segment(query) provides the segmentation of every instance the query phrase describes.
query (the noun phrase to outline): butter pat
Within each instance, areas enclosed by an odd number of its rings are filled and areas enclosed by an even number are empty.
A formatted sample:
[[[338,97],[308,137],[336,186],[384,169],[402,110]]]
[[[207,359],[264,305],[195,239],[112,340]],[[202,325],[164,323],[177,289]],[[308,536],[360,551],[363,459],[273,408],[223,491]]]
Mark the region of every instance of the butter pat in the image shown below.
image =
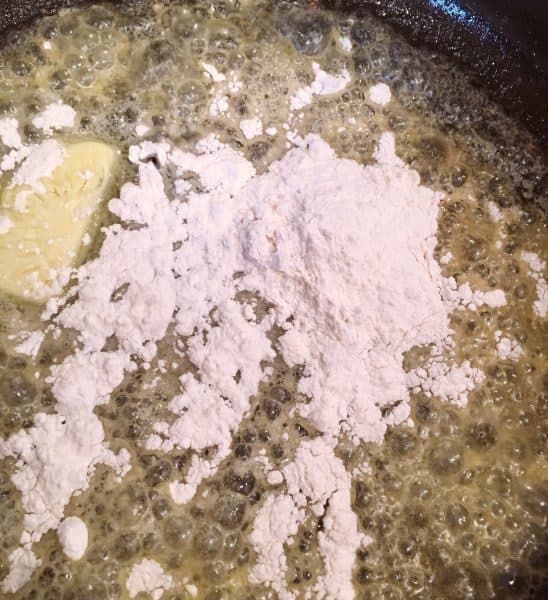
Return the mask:
[[[0,291],[29,301],[43,302],[59,291],[65,281],[72,266],[82,258],[82,240],[91,228],[93,217],[111,183],[114,170],[118,159],[116,150],[106,144],[94,141],[86,141],[66,143],[50,139],[35,147],[14,175],[12,181],[2,192],[0,203],[0,220],[11,225],[0,236]]]

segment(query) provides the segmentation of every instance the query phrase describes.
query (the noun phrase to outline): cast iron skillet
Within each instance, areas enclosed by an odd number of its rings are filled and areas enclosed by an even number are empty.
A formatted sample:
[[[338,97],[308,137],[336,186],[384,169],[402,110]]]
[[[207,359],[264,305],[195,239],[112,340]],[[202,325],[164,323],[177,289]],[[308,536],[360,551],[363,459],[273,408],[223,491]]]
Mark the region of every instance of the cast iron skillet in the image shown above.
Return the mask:
[[[548,35],[548,0],[320,0],[313,2],[327,8],[350,12],[371,11],[398,29],[411,41],[443,53],[453,59],[475,84],[486,89],[494,100],[501,105],[537,137],[541,146],[546,149],[548,145]],[[10,43],[9,31],[42,16],[55,13],[59,8],[80,4],[90,0],[0,0],[0,43]],[[136,0],[112,0],[113,5],[119,2],[132,2]]]
[[[538,140],[542,151],[548,154],[548,34],[548,0],[310,0],[311,4],[359,15],[363,11],[371,12],[403,33],[407,39],[419,46],[440,52],[453,60],[474,84],[485,89],[492,98],[530,131]],[[0,46],[11,43],[13,39],[10,33],[41,17],[53,14],[61,8],[86,3],[100,3],[102,0],[0,0]],[[111,4],[123,3],[132,4],[140,0],[110,0]]]

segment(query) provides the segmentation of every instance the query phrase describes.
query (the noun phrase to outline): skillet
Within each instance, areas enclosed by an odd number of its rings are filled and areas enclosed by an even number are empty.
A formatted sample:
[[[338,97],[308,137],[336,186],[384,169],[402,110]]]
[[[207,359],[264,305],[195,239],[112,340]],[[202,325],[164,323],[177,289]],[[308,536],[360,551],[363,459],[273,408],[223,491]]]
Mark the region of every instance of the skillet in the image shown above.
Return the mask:
[[[457,3],[432,0],[428,2],[412,2],[404,6],[398,2],[325,1],[322,5],[336,10],[360,13],[365,10],[370,10],[406,34],[408,38],[435,51],[450,55],[469,75],[470,79],[484,88],[542,141],[546,139],[546,117],[543,101],[546,97],[547,84],[546,75],[546,50],[539,27],[543,22],[543,9],[539,2],[535,14],[533,3],[516,18],[509,18],[512,11],[510,6],[507,13],[504,6],[493,7],[489,2]],[[16,42],[17,30],[33,19],[54,12],[61,6],[68,6],[79,2],[64,2],[18,2],[8,5],[3,1],[0,6],[4,12],[1,26],[4,33],[4,43]]]

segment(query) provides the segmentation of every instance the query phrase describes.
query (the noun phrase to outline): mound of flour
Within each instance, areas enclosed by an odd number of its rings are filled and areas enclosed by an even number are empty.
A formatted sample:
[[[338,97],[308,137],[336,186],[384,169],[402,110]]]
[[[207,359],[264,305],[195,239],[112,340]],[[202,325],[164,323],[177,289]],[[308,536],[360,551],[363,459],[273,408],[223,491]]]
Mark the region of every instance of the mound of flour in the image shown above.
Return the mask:
[[[299,448],[294,461],[283,470],[284,486],[261,508],[251,535],[258,557],[252,580],[275,587],[281,599],[294,597],[286,588],[284,549],[309,509],[329,524],[318,543],[325,571],[313,590],[317,597],[338,598],[351,595],[351,575],[356,549],[369,540],[360,534],[350,506],[350,476],[333,450],[342,433],[355,441],[381,441],[388,425],[409,420],[409,387],[422,387],[465,403],[468,390],[481,378],[472,365],[448,365],[412,375],[402,369],[403,354],[414,346],[429,344],[449,357],[452,343],[448,316],[456,307],[503,303],[504,296],[483,294],[444,278],[434,257],[440,195],[425,187],[395,154],[393,135],[385,132],[380,139],[375,164],[366,167],[338,157],[318,135],[292,138],[297,145],[260,177],[242,155],[212,136],[201,141],[193,154],[166,146],[134,148],[129,154],[139,165],[139,183],[127,183],[109,207],[123,222],[107,228],[100,255],[76,271],[78,299],[62,309],[63,299],[47,308],[59,327],[70,327],[80,331],[80,348],[52,371],[50,380],[57,403],[56,414],[38,414],[34,426],[0,442],[0,456],[13,456],[18,460],[13,480],[22,495],[25,517],[22,542],[30,567],[19,578],[12,573],[3,583],[3,591],[14,591],[28,579],[34,559],[30,546],[48,530],[58,527],[70,497],[87,486],[96,464],[105,462],[122,474],[130,468],[128,452],[114,454],[108,447],[100,420],[92,412],[139,362],[150,363],[170,324],[185,341],[186,353],[198,372],[181,377],[181,393],[171,400],[172,423],[158,423],[146,446],[156,450],[217,448],[214,458],[195,457],[185,478],[170,485],[174,502],[189,502],[203,479],[213,474],[229,451],[232,435],[250,407],[250,398],[270,372],[269,365],[278,351],[289,365],[305,365],[299,391],[310,399],[296,408],[321,434]],[[169,163],[178,171],[180,197],[168,200],[160,171],[146,160],[157,151],[160,164]],[[274,306],[268,315],[258,320],[252,303],[242,304],[235,296],[243,290],[254,292]],[[201,179],[200,191],[191,191],[184,178],[193,172]],[[275,324],[286,332],[274,348],[268,334]],[[117,351],[103,351],[107,338],[118,338]],[[67,468],[64,456],[74,456]],[[270,544],[275,529],[277,543]]]
[[[264,175],[254,177],[236,152],[211,138],[198,145],[198,155],[174,151],[170,157],[182,175],[189,171],[199,174],[204,190],[189,193],[185,207],[189,236],[179,251],[178,263],[185,284],[179,295],[183,308],[177,315],[179,333],[188,337],[188,356],[198,369],[200,381],[189,375],[181,377],[182,393],[169,404],[177,419],[170,425],[162,423],[148,442],[148,448],[167,451],[175,447],[195,449],[217,447],[217,455],[208,461],[195,456],[185,480],[171,484],[172,499],[183,504],[192,498],[201,480],[213,473],[228,453],[232,432],[249,409],[249,398],[264,375],[260,366],[272,356],[265,334],[273,322],[285,330],[278,347],[288,365],[305,365],[300,391],[311,399],[297,408],[321,433],[309,451],[298,451],[294,462],[284,473],[288,492],[268,500],[260,511],[251,537],[259,559],[252,580],[272,585],[282,599],[294,597],[286,590],[284,544],[291,541],[310,503],[331,524],[319,544],[326,572],[313,590],[321,597],[348,597],[355,550],[369,540],[359,534],[350,505],[350,478],[333,452],[337,439],[343,432],[356,441],[381,441],[388,425],[404,422],[409,418],[409,387],[421,387],[463,405],[468,393],[481,378],[481,373],[470,365],[446,364],[438,353],[452,354],[448,314],[462,305],[472,309],[484,302],[494,306],[504,303],[504,294],[475,291],[443,277],[434,256],[440,195],[420,185],[419,177],[396,157],[393,136],[385,133],[378,142],[377,164],[365,167],[339,157],[316,135],[293,139],[298,145]],[[402,367],[404,353],[416,345],[432,344],[437,368],[423,373],[405,373]],[[237,290],[253,291],[274,305],[270,315],[257,323],[251,306],[241,308],[233,299]],[[213,308],[215,321],[204,317]]]

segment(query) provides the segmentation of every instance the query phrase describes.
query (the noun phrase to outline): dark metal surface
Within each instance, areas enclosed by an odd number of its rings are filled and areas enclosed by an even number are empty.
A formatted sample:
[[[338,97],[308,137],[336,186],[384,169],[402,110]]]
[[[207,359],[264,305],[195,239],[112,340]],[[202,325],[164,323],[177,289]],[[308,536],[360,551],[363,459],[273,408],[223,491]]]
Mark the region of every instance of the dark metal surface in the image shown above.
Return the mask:
[[[0,35],[4,32],[15,27],[19,27],[24,24],[42,16],[54,14],[60,8],[76,5],[84,0],[0,0]]]
[[[548,143],[548,35],[548,0],[322,0],[321,4],[328,8],[352,12],[371,11],[398,29],[413,42],[436,50],[449,56],[480,86],[484,87],[494,99],[518,119],[544,143]],[[9,29],[22,26],[33,19],[55,12],[58,8],[82,3],[86,0],[0,0],[0,38],[9,39],[6,33]],[[114,0],[113,4],[121,3],[125,0]]]

